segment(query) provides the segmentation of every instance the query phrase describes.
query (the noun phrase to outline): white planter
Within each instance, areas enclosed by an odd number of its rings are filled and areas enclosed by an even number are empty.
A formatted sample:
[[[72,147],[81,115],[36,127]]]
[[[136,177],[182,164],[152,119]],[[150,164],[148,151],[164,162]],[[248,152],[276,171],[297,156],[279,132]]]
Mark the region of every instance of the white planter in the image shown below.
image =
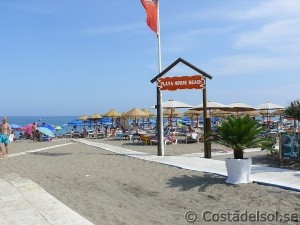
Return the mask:
[[[251,183],[250,176],[251,167],[252,163],[252,159],[250,158],[246,159],[227,159],[225,160],[227,171],[228,177],[226,181],[226,183],[234,184],[247,183]]]

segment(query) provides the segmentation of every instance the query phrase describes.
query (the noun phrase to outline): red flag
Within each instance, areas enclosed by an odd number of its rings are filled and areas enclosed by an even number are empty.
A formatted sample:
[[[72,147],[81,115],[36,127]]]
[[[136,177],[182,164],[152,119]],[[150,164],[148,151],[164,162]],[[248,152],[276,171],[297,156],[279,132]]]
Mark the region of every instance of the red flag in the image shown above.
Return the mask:
[[[141,0],[141,2],[145,9],[147,14],[147,24],[150,28],[151,29],[156,33],[157,33],[157,14],[158,0]]]

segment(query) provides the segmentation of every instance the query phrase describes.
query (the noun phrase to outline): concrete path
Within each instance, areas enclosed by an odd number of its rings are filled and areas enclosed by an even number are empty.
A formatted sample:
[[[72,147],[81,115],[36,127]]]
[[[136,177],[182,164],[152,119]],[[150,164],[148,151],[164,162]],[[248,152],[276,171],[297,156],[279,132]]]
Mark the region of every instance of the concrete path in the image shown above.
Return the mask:
[[[48,193],[37,184],[30,180],[22,178],[16,174],[10,174],[0,180],[0,225],[91,225],[93,224],[66,206]]]
[[[199,154],[190,154],[178,156],[160,156],[150,155],[146,153],[134,151],[132,150],[120,147],[109,145],[102,143],[97,143],[82,139],[83,140],[75,140],[78,142],[99,148],[119,154],[154,162],[156,162],[189,170],[206,172],[211,173],[227,176],[226,166],[224,161],[201,158]],[[270,185],[276,186],[287,189],[296,191],[300,191],[300,171],[291,170],[265,166],[253,165],[252,167],[250,179],[254,182]],[[256,151],[253,149],[249,151]]]

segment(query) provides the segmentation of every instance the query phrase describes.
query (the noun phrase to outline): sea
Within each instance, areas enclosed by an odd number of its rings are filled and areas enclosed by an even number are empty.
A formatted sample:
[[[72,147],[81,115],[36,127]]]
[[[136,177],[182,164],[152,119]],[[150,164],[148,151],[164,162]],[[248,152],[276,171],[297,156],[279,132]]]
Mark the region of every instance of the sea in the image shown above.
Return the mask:
[[[10,124],[16,124],[21,126],[25,126],[34,122],[39,124],[45,123],[50,125],[61,126],[65,125],[69,122],[79,117],[77,116],[7,116],[8,122]]]
[[[69,132],[72,128],[73,127],[67,124],[70,122],[78,118],[80,116],[7,116],[8,123],[11,124],[15,124],[20,126],[23,127],[34,122],[38,124],[42,124],[43,123],[56,126],[61,126],[63,129],[59,131],[62,134]],[[3,117],[2,115],[1,119]]]

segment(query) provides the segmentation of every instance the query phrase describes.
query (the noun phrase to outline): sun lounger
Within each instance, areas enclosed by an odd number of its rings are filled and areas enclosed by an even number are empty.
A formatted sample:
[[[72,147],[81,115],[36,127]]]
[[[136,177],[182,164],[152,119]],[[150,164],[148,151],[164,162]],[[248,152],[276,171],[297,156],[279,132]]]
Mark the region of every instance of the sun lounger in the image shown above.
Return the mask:
[[[199,142],[199,137],[197,133],[195,132],[191,133],[187,133],[186,136],[186,143],[191,142]]]
[[[177,140],[175,137],[174,140],[171,140],[170,137],[164,137],[164,141],[163,139],[164,145],[171,144],[177,144]],[[151,145],[159,143],[158,142],[157,137],[155,138],[150,140]]]

